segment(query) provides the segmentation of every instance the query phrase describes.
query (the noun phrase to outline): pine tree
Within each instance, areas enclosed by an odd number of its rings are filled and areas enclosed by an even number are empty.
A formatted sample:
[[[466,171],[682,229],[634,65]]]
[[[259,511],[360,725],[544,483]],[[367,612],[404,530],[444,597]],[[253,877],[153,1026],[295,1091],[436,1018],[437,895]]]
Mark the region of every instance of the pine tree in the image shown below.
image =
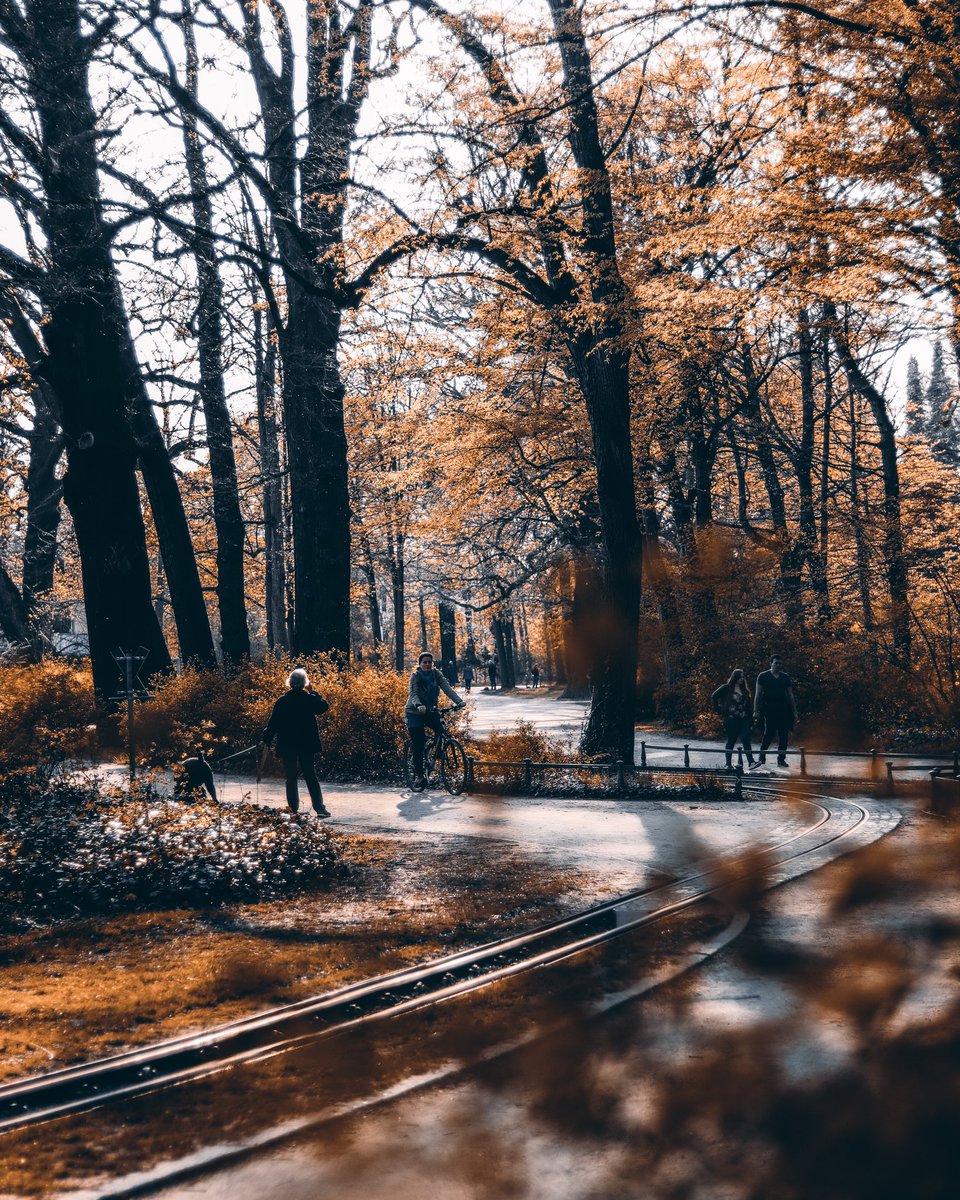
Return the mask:
[[[929,435],[934,442],[938,442],[942,436],[942,424],[944,416],[948,416],[952,389],[952,385],[946,370],[942,343],[938,341],[934,348],[931,373],[926,392],[927,428]]]
[[[911,356],[908,364],[906,386],[906,415],[908,431],[912,436],[921,437],[926,432],[927,418],[923,384],[918,363],[915,357]]]

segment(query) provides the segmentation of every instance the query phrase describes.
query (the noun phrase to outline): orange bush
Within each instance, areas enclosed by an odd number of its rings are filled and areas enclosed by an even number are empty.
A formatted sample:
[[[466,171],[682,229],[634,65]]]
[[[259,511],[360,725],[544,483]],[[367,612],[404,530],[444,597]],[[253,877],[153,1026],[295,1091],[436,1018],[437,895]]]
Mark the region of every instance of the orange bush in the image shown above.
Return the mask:
[[[90,670],[62,659],[46,658],[36,665],[0,665],[0,770],[6,771],[58,762],[87,752],[91,749],[88,727],[95,717],[96,710]]]

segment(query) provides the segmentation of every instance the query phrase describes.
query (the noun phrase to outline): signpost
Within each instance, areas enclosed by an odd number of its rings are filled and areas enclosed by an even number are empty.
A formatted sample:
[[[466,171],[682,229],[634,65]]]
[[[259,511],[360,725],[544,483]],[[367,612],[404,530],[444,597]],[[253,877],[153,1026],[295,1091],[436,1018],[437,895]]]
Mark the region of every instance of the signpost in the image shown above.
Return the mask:
[[[109,698],[115,701],[126,700],[127,706],[128,758],[130,786],[134,784],[136,776],[135,749],[135,718],[134,701],[149,699],[153,695],[146,688],[139,677],[139,673],[149,653],[142,645],[135,650],[127,651],[119,649],[112,654],[121,674],[121,690]]]

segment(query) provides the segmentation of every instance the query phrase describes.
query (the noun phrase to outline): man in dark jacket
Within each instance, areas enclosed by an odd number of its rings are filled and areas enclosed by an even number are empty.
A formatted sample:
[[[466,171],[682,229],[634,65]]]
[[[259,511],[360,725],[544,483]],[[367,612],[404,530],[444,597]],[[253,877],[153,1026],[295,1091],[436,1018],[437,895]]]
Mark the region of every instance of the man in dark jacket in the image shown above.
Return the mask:
[[[757,762],[764,764],[766,760],[766,753],[772,741],[776,738],[778,747],[777,764],[782,767],[788,767],[786,756],[789,735],[797,722],[797,707],[791,679],[787,673],[783,671],[780,657],[774,654],[769,670],[762,672],[757,679],[754,702],[754,719],[763,721],[764,731]]]
[[[442,673],[434,667],[433,655],[424,650],[419,656],[417,669],[412,673],[404,715],[413,750],[413,762],[416,788],[422,788],[424,784],[424,753],[427,727],[439,732],[439,720],[437,708],[441,691],[451,699],[457,707],[463,707],[465,702],[450,685]]]
[[[287,679],[288,690],[275,704],[269,721],[260,738],[268,745],[275,743],[276,752],[283,762],[285,770],[287,803],[292,812],[297,813],[299,808],[298,770],[302,772],[316,815],[321,818],[329,817],[315,770],[315,757],[321,747],[316,717],[327,712],[330,705],[321,696],[312,691],[306,671],[296,668]]]

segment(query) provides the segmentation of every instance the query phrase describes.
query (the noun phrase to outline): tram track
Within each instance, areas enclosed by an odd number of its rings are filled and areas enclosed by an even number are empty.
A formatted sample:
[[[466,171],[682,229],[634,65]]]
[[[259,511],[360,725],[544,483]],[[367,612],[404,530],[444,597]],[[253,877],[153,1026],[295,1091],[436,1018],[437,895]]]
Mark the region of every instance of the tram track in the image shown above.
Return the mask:
[[[681,878],[645,888],[523,934],[462,951],[417,967],[385,975],[279,1008],[268,1009],[197,1034],[188,1035],[0,1086],[0,1134],[111,1104],[298,1049],[326,1037],[461,996],[510,977],[558,963],[703,902],[757,868],[743,847],[716,863],[698,864]],[[790,786],[789,793],[814,811],[813,823],[773,844],[763,845],[771,886],[817,856],[832,856],[870,820],[871,812],[855,799],[822,795],[813,783]],[[751,786],[744,791],[759,797],[780,796],[785,789],[779,786]]]

